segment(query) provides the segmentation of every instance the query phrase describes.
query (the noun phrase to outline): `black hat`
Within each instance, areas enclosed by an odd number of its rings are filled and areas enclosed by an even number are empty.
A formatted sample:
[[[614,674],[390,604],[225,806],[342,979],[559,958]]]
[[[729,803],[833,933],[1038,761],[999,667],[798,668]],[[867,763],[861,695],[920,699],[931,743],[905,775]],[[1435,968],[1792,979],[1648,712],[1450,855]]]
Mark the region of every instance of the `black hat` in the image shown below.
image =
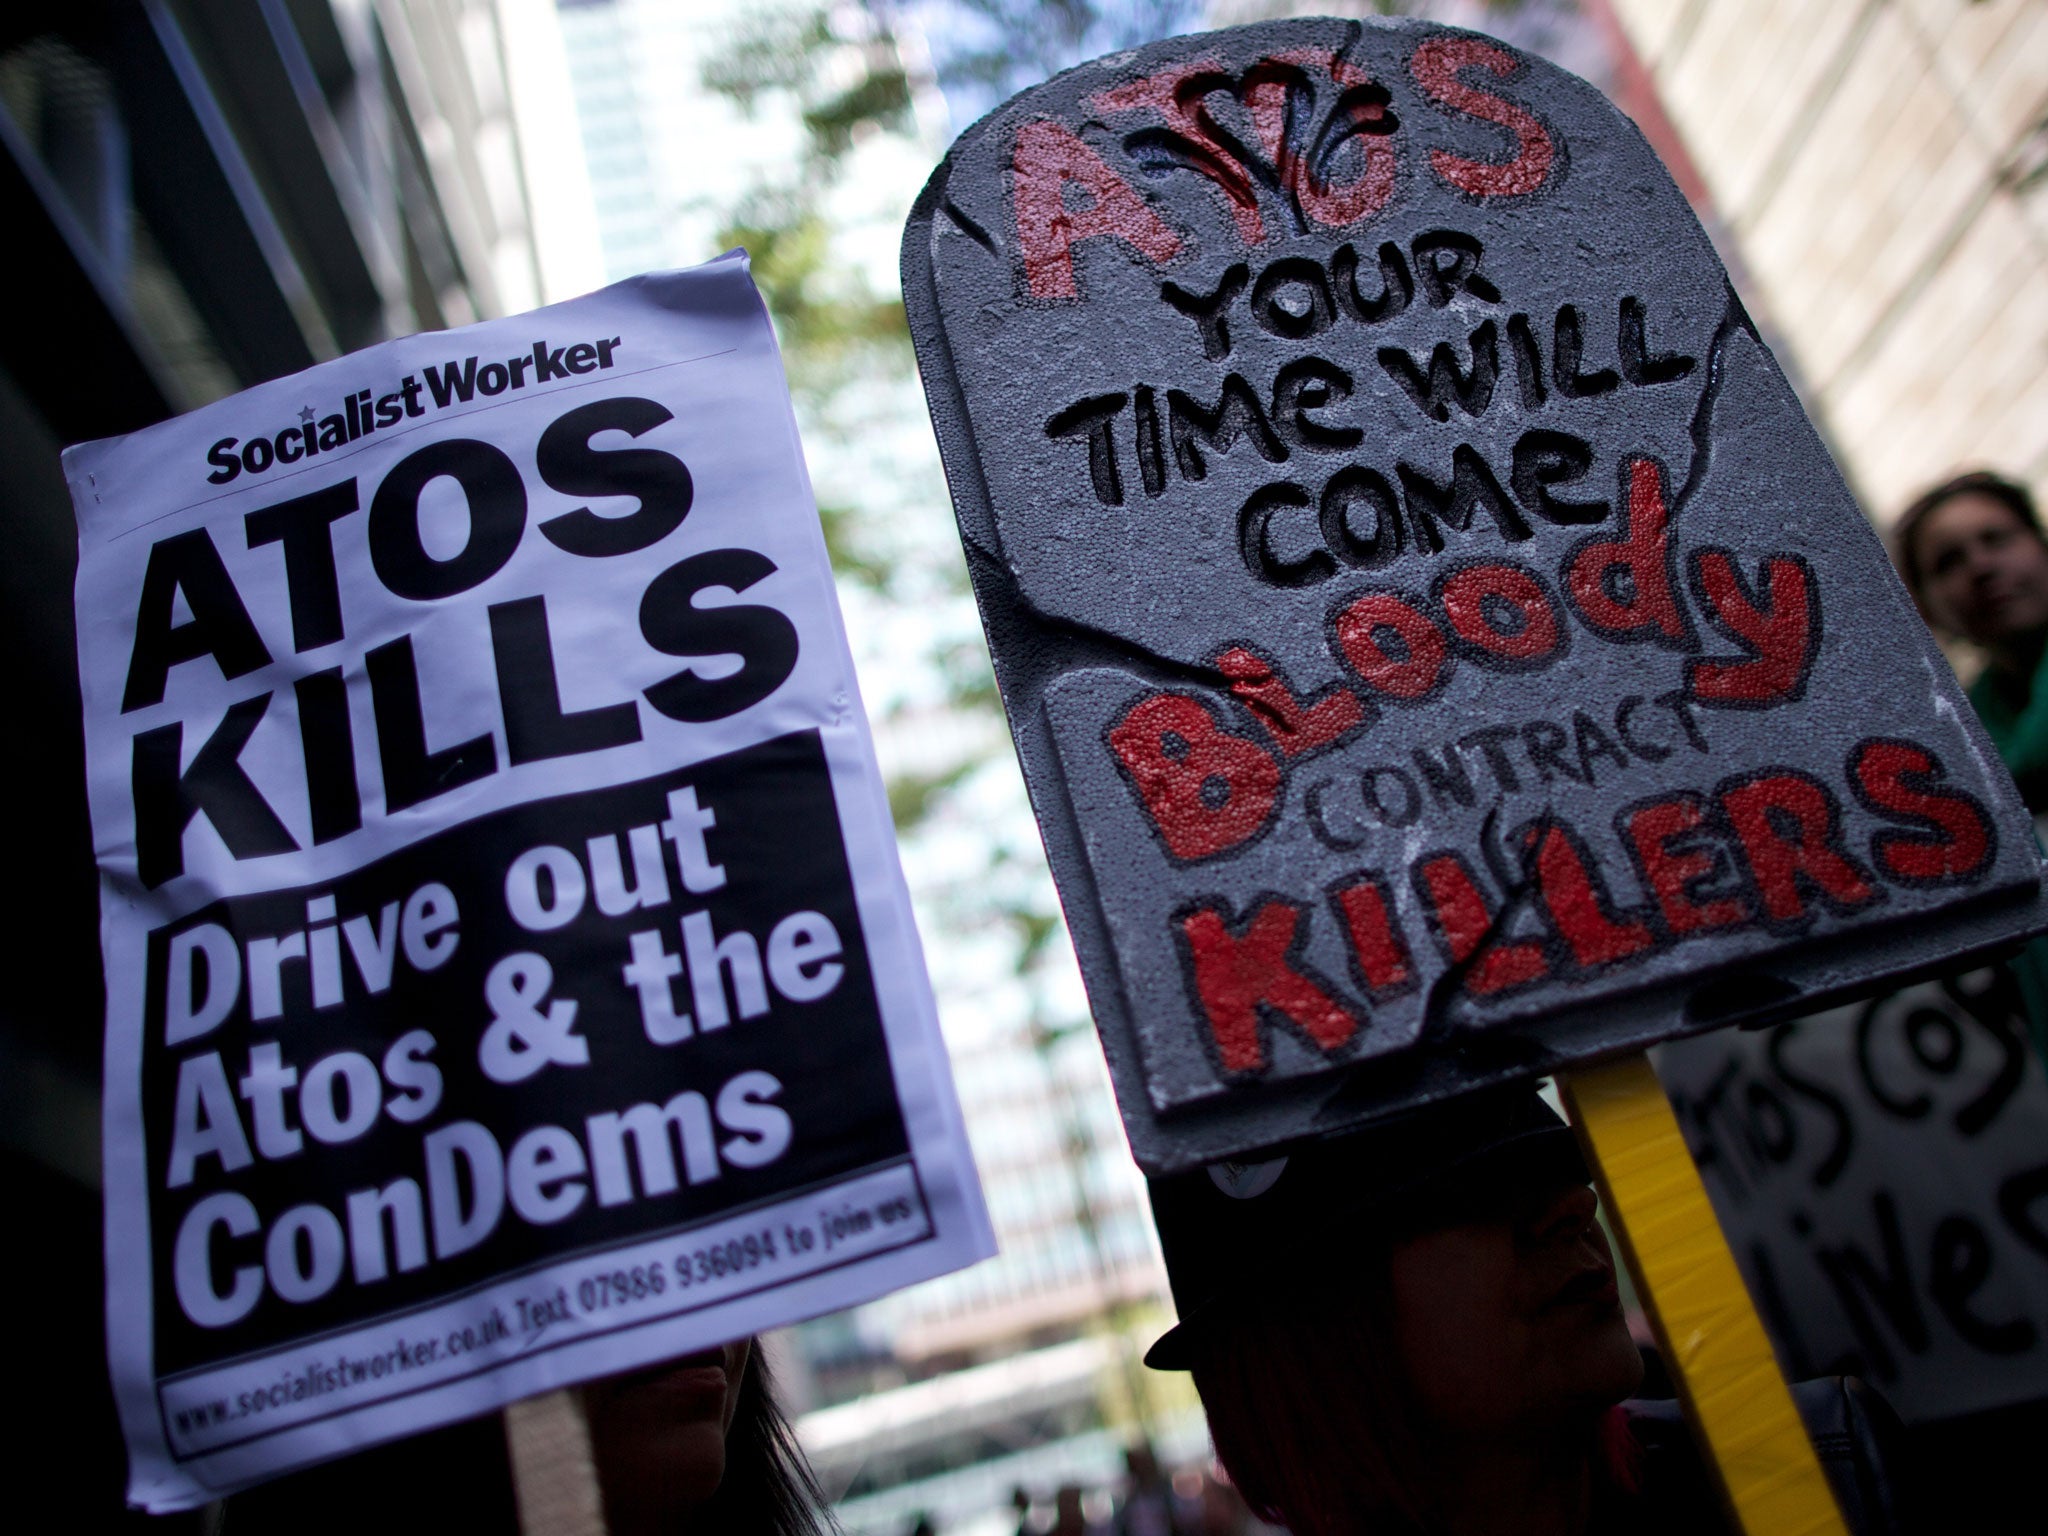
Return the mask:
[[[1231,1161],[1147,1182],[1180,1323],[1154,1343],[1144,1362],[1156,1370],[1188,1369],[1196,1332],[1216,1321],[1232,1293],[1249,1283],[1267,1285],[1326,1251],[1331,1227],[1366,1221],[1386,1235],[1444,1224],[1492,1200],[1550,1182],[1585,1181],[1589,1176],[1575,1140],[1560,1117],[1527,1085],[1483,1091],[1373,1124],[1360,1131],[1292,1147],[1264,1160]]]

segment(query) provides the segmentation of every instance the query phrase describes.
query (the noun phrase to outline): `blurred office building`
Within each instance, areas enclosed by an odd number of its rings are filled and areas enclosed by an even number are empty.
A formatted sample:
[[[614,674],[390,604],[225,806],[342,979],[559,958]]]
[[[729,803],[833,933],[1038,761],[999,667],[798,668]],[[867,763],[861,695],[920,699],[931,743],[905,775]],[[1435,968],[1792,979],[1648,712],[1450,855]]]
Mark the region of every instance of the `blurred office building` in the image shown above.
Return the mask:
[[[0,327],[0,611],[10,708],[5,765],[8,992],[0,1006],[0,1172],[16,1237],[0,1290],[11,1318],[10,1380],[36,1388],[11,1394],[4,1440],[20,1469],[8,1516],[19,1530],[101,1529],[119,1522],[124,1467],[105,1367],[98,1188],[100,1049],[103,1021],[96,886],[85,797],[71,595],[76,535],[58,458],[61,445],[124,432],[389,336],[506,313],[535,303],[539,279],[494,10],[479,0],[13,0],[0,9],[0,188],[9,253],[7,323]]]
[[[804,1442],[851,1532],[898,1532],[927,1510],[949,1531],[968,1516],[1003,1509],[1015,1487],[1046,1497],[1063,1484],[1106,1490],[1121,1481],[1125,1446],[1140,1438],[1151,1440],[1169,1463],[1204,1456],[1207,1442],[1188,1393],[1168,1395],[1164,1379],[1143,1370],[1137,1354],[1170,1320],[1143,1192],[1126,1149],[1091,1029],[1053,1042],[1037,1037],[1027,1017],[996,1028],[960,1017],[974,1002],[940,992],[961,1099],[1002,1253],[987,1263],[796,1330],[794,1342],[810,1378],[812,1407],[797,1422]]]
[[[1871,513],[1886,521],[1924,486],[1960,468],[1987,465],[2048,488],[2048,8],[2038,0],[1895,0],[1789,5],[1764,0],[1588,0],[1614,15],[1746,260],[1754,289],[1791,343],[1810,408],[1826,425],[1846,472]]]
[[[1017,1528],[1010,1493],[1020,1485],[1046,1501],[1062,1483],[1104,1491],[1120,1482],[1129,1438],[1149,1430],[1181,1457],[1201,1452],[1199,1424],[1140,1383],[1136,1352],[1164,1323],[1164,1284],[1139,1179],[1131,1163],[1078,985],[1051,1001],[1015,979],[1009,945],[964,927],[940,888],[983,877],[986,837],[959,841],[953,868],[944,824],[911,834],[904,849],[965,1116],[1002,1251],[992,1262],[790,1330],[773,1342],[799,1433],[849,1531],[898,1533],[926,1513],[947,1532]],[[593,282],[713,257],[735,208],[803,154],[797,101],[769,90],[746,107],[703,84],[705,72],[759,31],[759,9],[717,0],[682,8],[656,0],[556,0],[551,17],[527,0],[505,0],[510,52],[565,59],[578,120],[587,190],[563,181],[557,193],[589,209],[600,246]],[[806,452],[823,501],[854,483],[880,484],[894,523],[911,539],[955,540],[906,343],[900,369],[862,381],[863,429],[847,435],[806,419]],[[895,292],[895,249],[912,197],[949,137],[937,93],[918,59],[908,57],[915,135],[882,135],[854,150],[831,210],[834,270],[856,269],[876,294]],[[885,771],[920,771],[963,725],[940,707],[901,709],[869,697]],[[873,49],[916,49],[917,39],[872,28],[858,5],[824,12],[849,57],[822,59],[823,71],[886,73]],[[888,615],[873,612],[849,589],[849,626],[870,692],[887,672]],[[874,459],[876,440],[898,436],[914,445],[915,472]],[[1012,779],[1007,741],[995,744]],[[538,221],[557,222],[545,201]]]

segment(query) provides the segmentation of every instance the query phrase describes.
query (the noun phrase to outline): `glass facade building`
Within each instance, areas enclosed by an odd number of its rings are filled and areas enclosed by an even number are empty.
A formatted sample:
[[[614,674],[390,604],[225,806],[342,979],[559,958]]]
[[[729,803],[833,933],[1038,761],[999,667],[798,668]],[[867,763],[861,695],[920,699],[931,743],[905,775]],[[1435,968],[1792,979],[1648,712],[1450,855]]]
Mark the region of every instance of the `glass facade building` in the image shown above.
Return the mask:
[[[525,187],[491,4],[475,0],[17,0],[0,11],[0,225],[8,232],[10,306],[0,336],[0,648],[13,692],[4,764],[7,989],[0,1003],[0,1167],[17,1233],[0,1291],[19,1327],[10,1344],[9,1464],[25,1471],[9,1501],[9,1522],[23,1530],[119,1528],[125,1471],[106,1370],[98,1184],[102,1015],[97,890],[85,797],[71,590],[76,536],[58,454],[64,444],[132,431],[236,390],[390,336],[529,307],[538,293]]]

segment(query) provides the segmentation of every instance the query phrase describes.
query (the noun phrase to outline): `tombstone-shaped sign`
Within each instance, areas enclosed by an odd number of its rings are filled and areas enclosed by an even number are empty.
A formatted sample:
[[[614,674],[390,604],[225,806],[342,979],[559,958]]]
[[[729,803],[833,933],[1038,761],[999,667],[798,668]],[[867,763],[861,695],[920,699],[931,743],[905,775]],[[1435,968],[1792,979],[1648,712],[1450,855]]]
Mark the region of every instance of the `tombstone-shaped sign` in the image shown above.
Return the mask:
[[[904,289],[996,671],[1139,1161],[1155,1172],[1338,1127],[1405,1104],[1735,1020],[1784,1014],[2042,927],[2042,867],[2013,787],[1685,201],[1635,127],[1585,82],[1481,36],[1408,22],[1293,21],[1175,40],[1087,64],[1016,98],[964,135],[929,184],[905,232]]]

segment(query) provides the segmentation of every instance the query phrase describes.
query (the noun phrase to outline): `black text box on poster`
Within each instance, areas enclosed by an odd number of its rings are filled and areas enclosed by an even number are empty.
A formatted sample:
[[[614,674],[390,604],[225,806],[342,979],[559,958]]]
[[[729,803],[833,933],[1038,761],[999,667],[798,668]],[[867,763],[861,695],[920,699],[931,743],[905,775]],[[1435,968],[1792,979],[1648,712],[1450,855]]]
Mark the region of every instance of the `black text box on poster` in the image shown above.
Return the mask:
[[[669,1233],[899,1160],[908,1152],[823,757],[815,735],[779,739],[659,779],[521,806],[441,834],[327,884],[219,903],[150,936],[151,1036],[156,1039],[172,954],[186,1017],[211,1018],[228,989],[237,1001],[197,1040],[145,1055],[146,1118],[158,1292],[182,1303],[157,1311],[157,1368],[167,1376],[358,1323],[368,1303],[390,1320],[510,1271]],[[676,847],[675,827],[709,811],[718,834]],[[272,1235],[296,1213],[291,1252],[264,1276]],[[692,863],[717,878],[702,894],[686,888]],[[573,1001],[573,1036],[548,1011]],[[526,1128],[503,1144],[491,1126]],[[205,1267],[181,1273],[188,1252]]]

